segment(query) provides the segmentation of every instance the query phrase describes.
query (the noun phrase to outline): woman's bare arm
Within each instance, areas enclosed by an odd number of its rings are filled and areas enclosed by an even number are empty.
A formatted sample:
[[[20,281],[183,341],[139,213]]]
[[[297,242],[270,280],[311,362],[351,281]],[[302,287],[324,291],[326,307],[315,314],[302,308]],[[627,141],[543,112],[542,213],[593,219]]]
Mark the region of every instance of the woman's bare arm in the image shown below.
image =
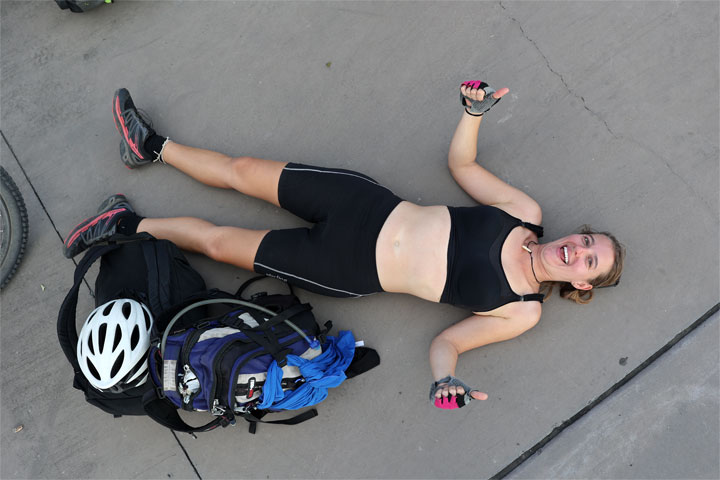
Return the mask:
[[[463,352],[489,344],[507,340],[518,336],[534,326],[540,320],[541,306],[528,303],[522,310],[522,314],[511,318],[486,315],[475,315],[461,321],[440,333],[431,343],[430,352],[430,361],[433,377],[437,381],[449,375],[454,376],[458,357]],[[442,396],[455,395],[455,387],[449,387],[442,391]],[[476,399],[486,399],[487,395],[481,392],[473,395]]]
[[[453,177],[456,181],[470,196],[481,204],[497,206],[525,220],[540,223],[540,208],[536,201],[520,190],[508,184],[481,166],[477,161],[477,147],[479,127],[483,117],[476,117],[463,113],[450,145],[448,157],[448,166]],[[461,93],[470,98],[481,100],[484,96],[484,92],[478,89],[472,90],[465,86],[461,86]],[[492,95],[498,99],[510,91],[506,88],[502,88]]]

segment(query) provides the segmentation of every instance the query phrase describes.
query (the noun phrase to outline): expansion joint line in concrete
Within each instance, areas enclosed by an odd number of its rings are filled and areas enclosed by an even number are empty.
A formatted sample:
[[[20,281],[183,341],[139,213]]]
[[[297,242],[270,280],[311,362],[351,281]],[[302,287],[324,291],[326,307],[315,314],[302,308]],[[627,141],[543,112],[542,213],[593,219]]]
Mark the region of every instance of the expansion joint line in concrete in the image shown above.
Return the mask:
[[[561,82],[569,93],[580,100],[584,108],[594,117],[601,122],[613,138],[620,140],[627,140],[651,154],[654,158],[658,158],[672,175],[679,179],[706,208],[712,214],[714,214],[714,210],[707,202],[693,187],[689,182],[674,170],[669,159],[664,156],[647,145],[633,138],[613,132],[606,121],[598,114],[588,107],[584,97],[572,90],[562,74],[552,68],[549,60],[539,47],[536,42],[527,35],[522,25],[518,20],[508,13],[508,18],[518,25],[520,31],[523,36],[536,50],[543,59],[549,71],[559,78]],[[502,1],[498,3],[502,9],[508,11]],[[674,16],[678,6],[669,16]]]
[[[508,15],[511,20],[517,24],[524,38],[530,42],[544,60],[547,67],[552,73],[558,77],[568,92],[582,102],[583,108],[587,111],[594,117],[601,122],[613,138],[619,138],[612,130],[604,119],[600,115],[589,108],[583,96],[578,94],[570,88],[563,75],[552,68],[550,64],[549,60],[539,47],[536,42],[527,35],[521,23],[511,15]],[[502,2],[498,3],[503,10],[507,11],[507,9]]]
[[[55,224],[52,218],[43,202],[24,168],[18,158],[9,142],[1,129],[0,130],[0,135],[8,148],[18,166],[33,192],[35,197],[40,204],[43,211],[50,222],[61,242],[63,242],[63,238]],[[94,299],[94,292],[85,278],[84,282],[88,289],[90,294]],[[73,262],[77,268],[77,262],[73,259]]]
[[[692,193],[706,208],[711,215],[715,216],[714,209],[705,199],[702,195],[698,193],[692,185],[672,167],[670,160],[662,154],[645,144],[631,137],[622,137],[626,139],[637,146],[648,152],[655,158],[659,159],[669,172],[686,186]]]
[[[192,460],[177,435],[176,432],[171,430],[171,432],[178,444],[182,450],[185,456],[192,467],[196,475],[199,480],[203,480]]]
[[[565,429],[577,421],[626,384],[660,357],[686,336],[693,331],[720,310],[720,303],[717,303],[698,319],[679,333],[672,339],[637,367],[574,415],[557,426],[547,435],[532,447],[523,453],[503,469],[491,477],[492,480],[504,478],[558,435]]]

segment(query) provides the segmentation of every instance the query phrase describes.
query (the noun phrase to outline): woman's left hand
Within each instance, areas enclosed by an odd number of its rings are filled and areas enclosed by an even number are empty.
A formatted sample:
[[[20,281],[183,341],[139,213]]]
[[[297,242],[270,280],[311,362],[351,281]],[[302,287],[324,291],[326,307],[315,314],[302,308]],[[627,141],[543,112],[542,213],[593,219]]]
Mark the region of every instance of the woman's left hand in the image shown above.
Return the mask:
[[[437,408],[444,409],[454,409],[461,408],[472,400],[485,400],[488,398],[487,394],[471,388],[455,377],[448,376],[432,384],[430,395],[432,400],[434,397],[434,404]]]
[[[466,112],[470,115],[478,117],[482,115],[492,108],[503,96],[509,92],[509,89],[505,87],[498,90],[497,91],[484,82],[478,81],[468,81],[462,83],[460,87],[460,98],[462,105],[466,108]],[[486,98],[487,94],[491,96]]]
[[[445,397],[452,396],[463,395],[466,393],[464,388],[460,386],[450,386],[446,384],[444,385],[440,385],[441,388],[438,389],[435,394],[435,398],[438,399]],[[475,400],[487,400],[488,396],[487,394],[478,390],[471,390],[469,395]]]
[[[461,85],[460,90],[461,94],[465,97],[471,100],[480,101],[484,99],[485,95],[485,91],[476,84],[473,84],[473,82],[466,82]],[[492,98],[499,99],[508,93],[509,93],[509,89],[506,87],[504,87],[491,94]]]

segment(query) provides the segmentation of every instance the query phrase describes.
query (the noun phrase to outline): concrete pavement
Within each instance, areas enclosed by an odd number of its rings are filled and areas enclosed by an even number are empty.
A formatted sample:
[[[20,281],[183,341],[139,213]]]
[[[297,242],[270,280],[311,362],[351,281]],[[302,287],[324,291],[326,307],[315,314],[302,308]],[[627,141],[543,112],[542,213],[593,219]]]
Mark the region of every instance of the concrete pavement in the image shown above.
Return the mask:
[[[502,471],[564,421],[602,394],[715,305],[720,297],[718,274],[718,2],[376,2],[120,2],[80,15],[59,10],[52,2],[0,1],[2,161],[25,196],[31,220],[28,252],[16,276],[0,296],[0,478],[488,478]],[[201,185],[168,167],[156,166],[129,172],[119,161],[109,102],[115,89],[125,85],[161,132],[182,143],[245,155],[353,169],[372,175],[406,199],[423,204],[473,205],[446,171],[447,147],[460,113],[456,88],[461,81],[479,76],[512,91],[482,122],[479,160],[494,173],[540,201],[548,239],[564,235],[584,223],[614,232],[628,248],[628,262],[619,288],[601,290],[591,305],[579,306],[554,298],[544,305],[542,322],[520,337],[461,355],[457,375],[491,395],[489,400],[455,412],[436,412],[425,399],[431,378],[426,351],[433,336],[469,312],[400,295],[383,294],[356,300],[330,299],[303,292],[320,319],[332,319],[338,329],[349,328],[381,353],[382,366],[339,387],[319,407],[320,417],[297,427],[266,426],[250,437],[243,425],[197,437],[176,435],[144,418],[113,419],[88,405],[71,385],[72,375],[54,336],[57,310],[71,282],[75,263],[61,256],[61,238],[110,193],[124,192],[145,216],[194,215],[221,224],[273,229],[301,225],[299,220],[260,201]],[[719,460],[709,447],[718,439],[717,315],[638,376],[510,474],[519,478],[653,478],[665,472],[679,477],[718,478]],[[193,255],[189,257],[211,285],[231,290],[252,274]],[[641,415],[628,425],[616,424],[617,407],[629,412],[655,412],[673,435],[658,440]],[[681,376],[692,391],[667,395]],[[87,288],[77,311],[89,311],[93,302]],[[615,445],[600,463],[584,461]]]
[[[718,478],[717,464],[713,465],[710,459],[716,458],[720,440],[715,419],[720,406],[717,393],[720,367],[717,340],[720,333],[717,313],[662,356],[656,360],[628,385],[620,389],[586,416],[579,420],[512,472],[507,478],[645,478],[666,479],[689,478]]]

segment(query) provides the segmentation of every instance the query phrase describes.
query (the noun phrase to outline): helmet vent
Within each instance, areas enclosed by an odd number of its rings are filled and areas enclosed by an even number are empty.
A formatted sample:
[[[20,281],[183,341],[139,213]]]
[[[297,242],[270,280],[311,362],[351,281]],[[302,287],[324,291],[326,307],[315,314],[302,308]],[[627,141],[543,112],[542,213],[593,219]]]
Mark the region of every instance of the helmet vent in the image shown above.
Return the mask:
[[[120,342],[122,337],[122,333],[121,329],[119,325],[115,325],[115,330],[113,346],[112,351],[116,351],[115,350],[118,346]]]
[[[146,330],[149,331],[151,327],[151,321],[148,312],[144,308],[142,309],[144,316],[145,320]]]
[[[145,370],[147,365],[147,358],[141,357],[136,363],[124,379],[129,380],[140,372]],[[137,380],[142,380],[145,378],[141,377],[132,382],[127,382],[126,385],[133,387],[143,383]]]
[[[89,349],[91,354],[93,355],[95,354],[93,346],[94,342],[93,341],[93,332],[91,331],[89,332],[87,344],[88,348]]]
[[[111,371],[110,376],[113,377],[119,372],[123,364],[124,356],[124,352],[121,352],[120,354],[114,363]]]
[[[132,331],[131,336],[130,343],[130,347],[133,351],[136,348],[139,342],[140,334],[138,325],[135,325]]]
[[[104,316],[108,316],[113,307],[115,303],[116,302],[109,302],[105,307],[103,310],[102,315]]]
[[[102,324],[99,328],[98,335],[99,333],[99,338],[98,342],[99,348],[99,352],[101,355],[104,346],[107,328],[107,324]]]
[[[87,361],[87,365],[90,372],[92,376],[99,381],[101,380],[100,376],[97,370],[89,359]]]
[[[122,306],[122,312],[123,316],[127,319],[129,320],[132,309],[131,304],[128,302],[124,302]]]

